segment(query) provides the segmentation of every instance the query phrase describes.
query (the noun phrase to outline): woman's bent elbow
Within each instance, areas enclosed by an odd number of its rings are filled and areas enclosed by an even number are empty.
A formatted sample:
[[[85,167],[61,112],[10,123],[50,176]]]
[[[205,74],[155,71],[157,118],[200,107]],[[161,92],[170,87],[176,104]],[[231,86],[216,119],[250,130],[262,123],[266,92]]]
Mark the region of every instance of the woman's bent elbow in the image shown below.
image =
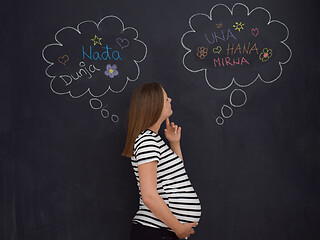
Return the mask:
[[[142,199],[146,206],[147,206],[159,197],[158,193],[148,193],[146,194],[142,194]]]

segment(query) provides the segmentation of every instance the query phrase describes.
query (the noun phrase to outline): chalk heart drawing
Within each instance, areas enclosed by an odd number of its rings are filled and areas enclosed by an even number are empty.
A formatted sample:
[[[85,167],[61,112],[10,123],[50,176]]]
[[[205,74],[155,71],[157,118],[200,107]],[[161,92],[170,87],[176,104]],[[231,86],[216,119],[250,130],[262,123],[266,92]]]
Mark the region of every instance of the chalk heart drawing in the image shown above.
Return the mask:
[[[65,65],[67,61],[68,63],[69,59],[69,56],[67,55],[62,55],[64,56],[60,56],[58,59],[58,60],[61,64]]]
[[[116,41],[121,48],[122,49],[123,49],[129,46],[129,40],[125,38],[117,38]]]
[[[259,33],[259,30],[256,28],[252,28],[251,32],[253,36],[257,37]]]
[[[222,48],[223,47],[219,46],[215,48],[213,48],[213,52],[219,54],[220,54],[221,50],[222,52]]]

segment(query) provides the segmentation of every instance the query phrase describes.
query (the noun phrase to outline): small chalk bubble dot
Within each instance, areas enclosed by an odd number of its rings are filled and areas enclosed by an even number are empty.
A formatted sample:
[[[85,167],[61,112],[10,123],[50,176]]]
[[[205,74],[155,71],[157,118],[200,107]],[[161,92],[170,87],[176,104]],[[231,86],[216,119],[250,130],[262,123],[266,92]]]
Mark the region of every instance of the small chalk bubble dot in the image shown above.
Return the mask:
[[[233,111],[231,107],[227,105],[223,105],[221,109],[221,113],[224,118],[229,118],[233,115]]]
[[[101,112],[102,117],[104,118],[108,118],[109,116],[109,111],[105,109],[102,109]]]
[[[219,117],[216,118],[216,123],[219,125],[223,125],[224,123],[224,119],[223,118],[219,116]]]
[[[119,121],[119,117],[116,115],[112,115],[111,118],[111,120],[115,123]]]
[[[91,98],[89,102],[92,109],[96,110],[101,108],[102,107],[102,103],[99,99],[95,98]]]
[[[85,65],[85,64],[82,60],[79,64],[80,67],[84,67]]]

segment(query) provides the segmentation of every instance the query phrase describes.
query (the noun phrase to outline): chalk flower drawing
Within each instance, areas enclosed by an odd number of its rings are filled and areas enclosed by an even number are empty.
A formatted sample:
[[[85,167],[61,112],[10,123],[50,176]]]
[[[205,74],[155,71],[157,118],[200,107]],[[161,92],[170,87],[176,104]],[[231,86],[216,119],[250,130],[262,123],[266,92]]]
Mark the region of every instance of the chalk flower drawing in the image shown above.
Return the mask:
[[[203,47],[198,47],[197,51],[198,49],[197,55],[199,58],[204,59],[206,57],[208,50],[208,49],[202,46]]]
[[[269,60],[269,59],[272,55],[272,49],[264,48],[262,52],[260,53],[259,58],[262,62],[265,62]]]
[[[114,64],[111,66],[109,63],[106,68],[107,70],[104,72],[106,76],[111,77],[109,78],[113,78],[118,75],[117,66]]]

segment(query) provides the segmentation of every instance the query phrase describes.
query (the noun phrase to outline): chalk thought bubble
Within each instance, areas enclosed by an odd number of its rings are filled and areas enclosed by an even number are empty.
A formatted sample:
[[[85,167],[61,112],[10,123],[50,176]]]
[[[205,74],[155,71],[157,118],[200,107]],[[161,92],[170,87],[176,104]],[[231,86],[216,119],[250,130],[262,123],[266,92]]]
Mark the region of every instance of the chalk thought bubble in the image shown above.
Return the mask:
[[[183,58],[183,64],[186,69],[194,73],[204,71],[204,77],[206,82],[210,88],[221,91],[229,89],[233,89],[229,97],[229,101],[220,108],[220,115],[216,119],[217,125],[223,125],[225,120],[231,117],[234,112],[234,108],[238,108],[244,106],[247,101],[247,96],[244,90],[240,89],[248,87],[259,79],[265,83],[271,83],[279,79],[282,73],[282,65],[287,63],[291,59],[292,51],[285,42],[289,36],[289,30],[285,24],[277,20],[271,20],[271,14],[264,8],[258,7],[250,11],[246,5],[237,2],[231,9],[227,6],[223,4],[217,4],[210,11],[209,15],[202,13],[197,13],[190,17],[189,24],[191,30],[182,35],[181,42],[182,46],[187,50]]]
[[[55,35],[55,43],[49,44],[45,46],[42,52],[42,57],[49,65],[46,69],[45,73],[51,80],[50,87],[55,94],[68,94],[73,98],[79,98],[87,93],[96,98],[103,97],[109,90],[113,93],[119,93],[123,91],[127,85],[129,81],[136,81],[140,74],[139,63],[143,61],[147,54],[147,47],[145,43],[138,39],[138,31],[132,27],[125,27],[121,19],[115,16],[106,16],[97,23],[93,21],[83,21],[75,27],[65,27],[59,30]]]
[[[194,14],[189,20],[189,25],[191,29],[182,36],[181,41],[182,46],[187,50],[183,58],[183,64],[186,69],[192,72],[197,72],[204,71],[204,77],[210,88],[217,90],[223,90],[227,89],[234,84],[240,87],[248,87],[259,79],[267,84],[275,81],[282,75],[282,65],[287,63],[290,59],[292,54],[291,50],[285,42],[289,35],[289,31],[286,25],[279,21],[275,20],[271,20],[271,15],[265,8],[257,7],[250,12],[246,5],[238,3],[231,8],[223,4],[216,4],[210,11],[209,15],[202,13]]]

